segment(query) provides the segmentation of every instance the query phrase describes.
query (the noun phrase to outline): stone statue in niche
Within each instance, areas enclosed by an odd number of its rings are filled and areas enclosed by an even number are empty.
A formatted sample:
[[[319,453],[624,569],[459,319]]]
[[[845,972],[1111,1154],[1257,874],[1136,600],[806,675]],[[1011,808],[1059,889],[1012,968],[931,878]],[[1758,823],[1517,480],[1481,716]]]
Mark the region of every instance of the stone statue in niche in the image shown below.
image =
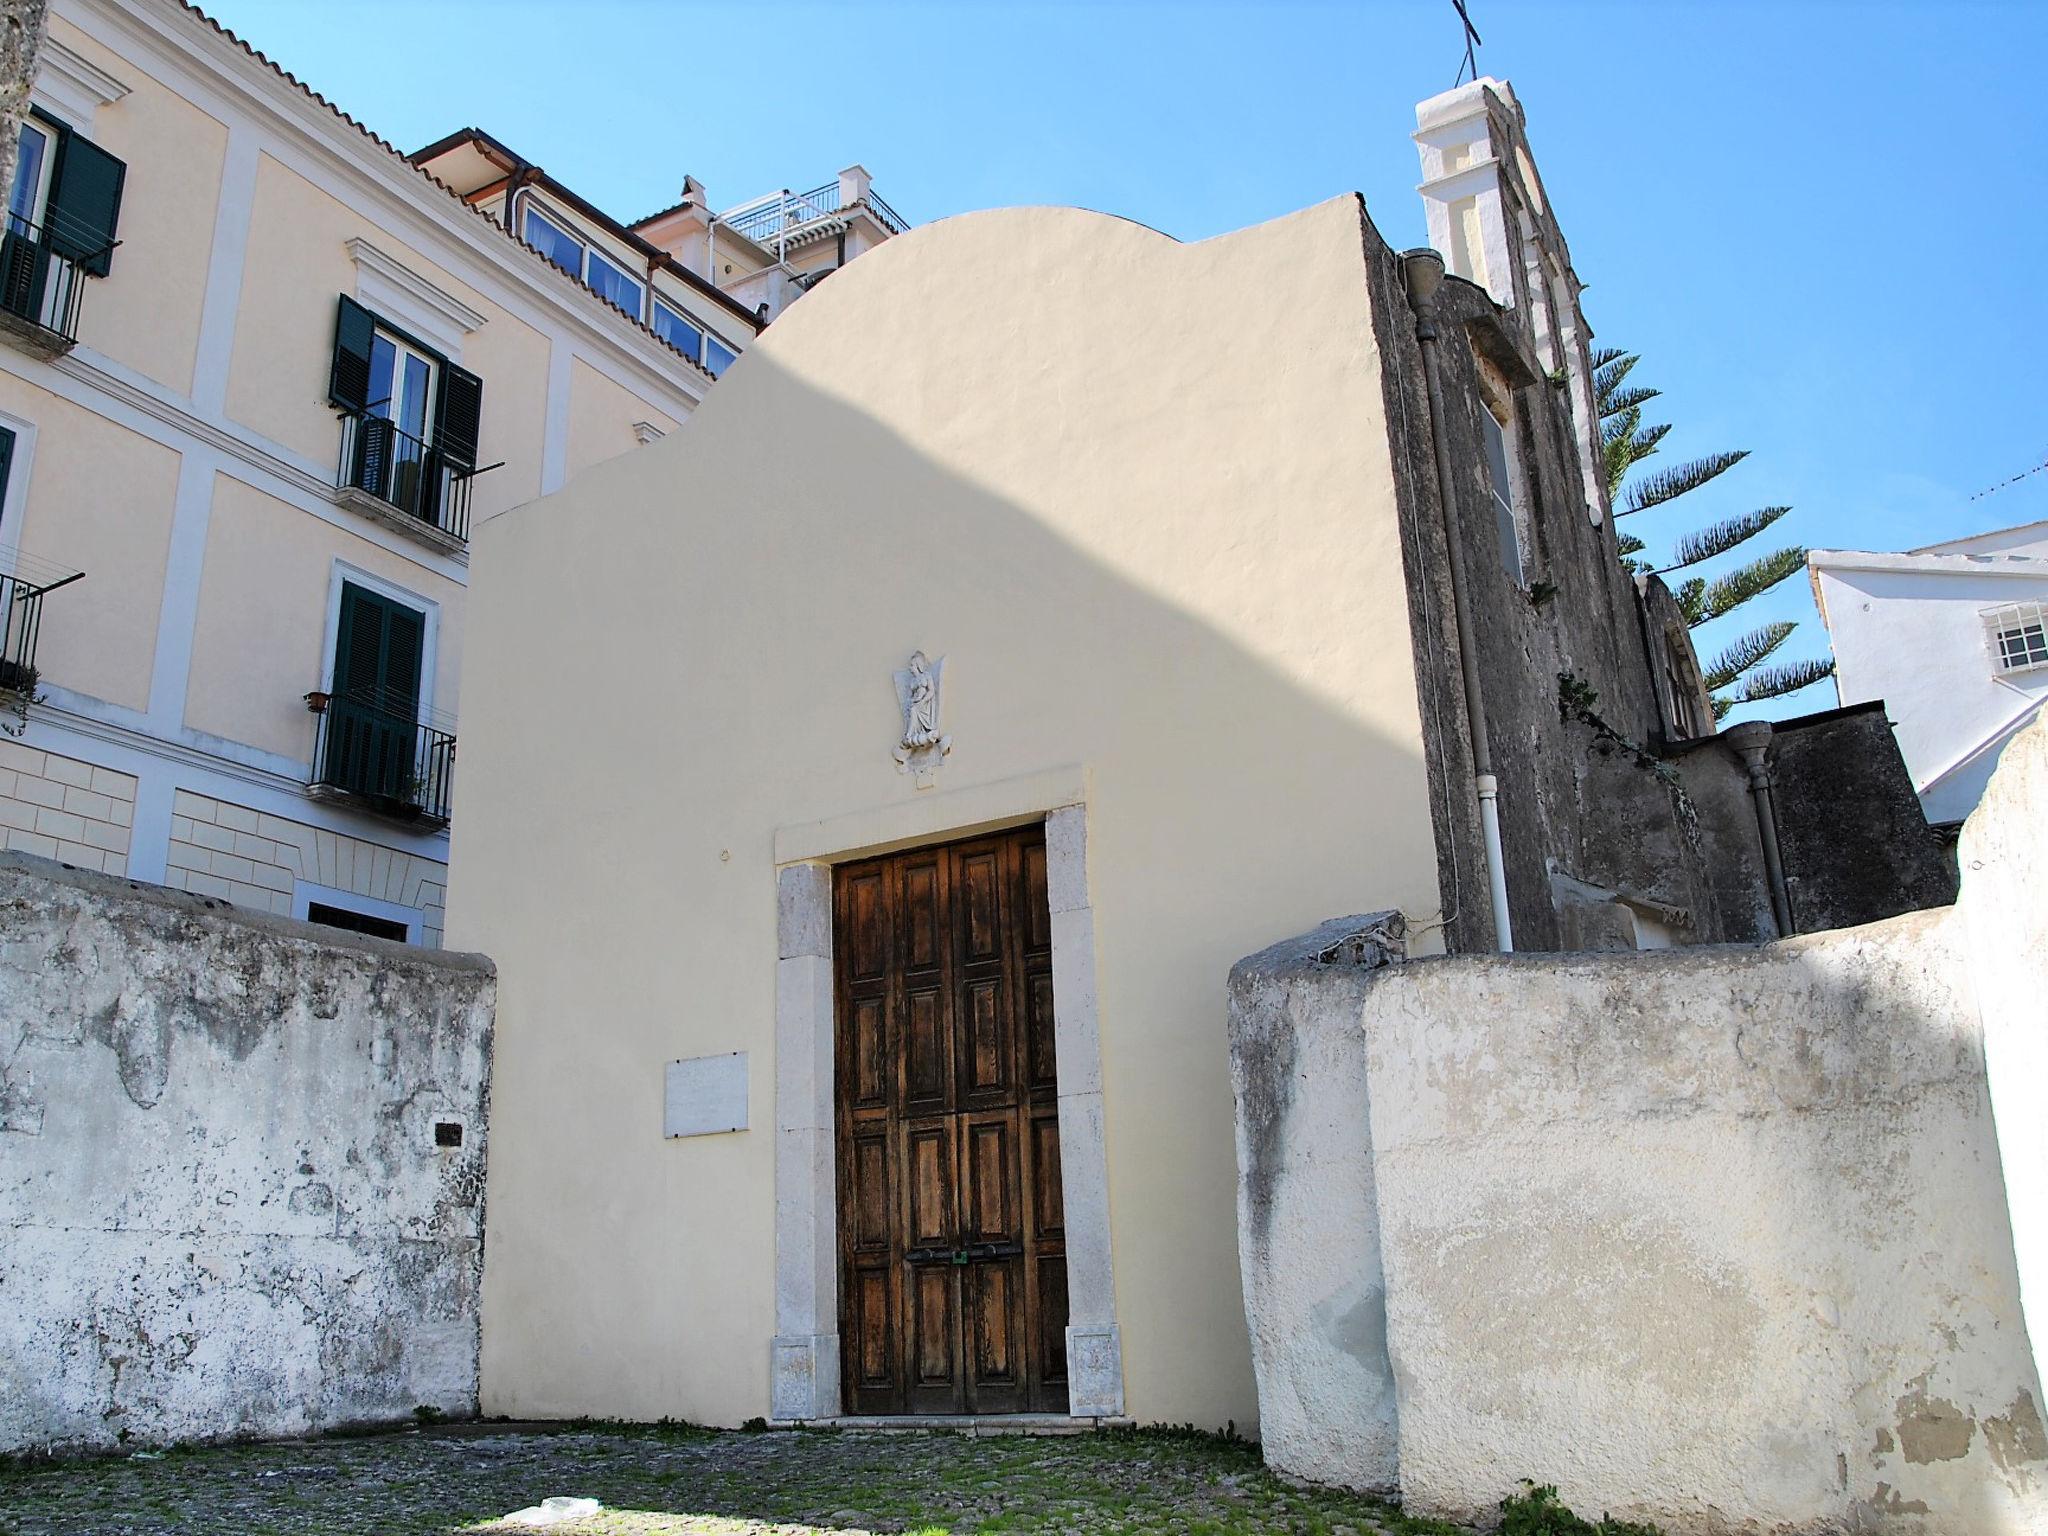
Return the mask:
[[[903,723],[902,733],[894,754],[900,772],[912,775],[918,789],[929,788],[940,762],[951,750],[951,738],[939,729],[944,656],[931,663],[920,649],[912,655],[906,668],[893,673]]]

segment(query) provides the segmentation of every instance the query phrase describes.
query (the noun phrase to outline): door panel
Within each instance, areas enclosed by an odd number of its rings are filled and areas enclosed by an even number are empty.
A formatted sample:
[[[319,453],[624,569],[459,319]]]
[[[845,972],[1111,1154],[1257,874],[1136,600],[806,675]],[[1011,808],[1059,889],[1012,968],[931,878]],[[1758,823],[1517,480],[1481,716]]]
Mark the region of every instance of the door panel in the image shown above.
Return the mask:
[[[1043,831],[1033,827],[842,867],[835,881],[836,1113],[841,1244],[844,1399],[848,1413],[1065,1411],[1066,1292]]]

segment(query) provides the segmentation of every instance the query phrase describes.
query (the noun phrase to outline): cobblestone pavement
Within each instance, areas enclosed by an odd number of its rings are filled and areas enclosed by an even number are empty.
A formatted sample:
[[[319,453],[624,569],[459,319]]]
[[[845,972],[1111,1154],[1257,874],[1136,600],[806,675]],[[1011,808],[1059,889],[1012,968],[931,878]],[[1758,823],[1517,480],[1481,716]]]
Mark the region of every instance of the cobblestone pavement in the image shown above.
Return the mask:
[[[514,1532],[503,1517],[557,1495],[596,1498],[602,1513],[546,1528],[562,1536],[808,1536],[812,1533],[1162,1533],[1237,1536],[1272,1533],[1356,1536],[1428,1529],[1367,1498],[1289,1487],[1263,1469],[1255,1448],[1174,1432],[1041,1437],[785,1432],[752,1433],[607,1426],[483,1433],[429,1430],[317,1441],[175,1450],[160,1455],[52,1464],[15,1464],[0,1470],[0,1533],[9,1536],[444,1536],[448,1533]]]

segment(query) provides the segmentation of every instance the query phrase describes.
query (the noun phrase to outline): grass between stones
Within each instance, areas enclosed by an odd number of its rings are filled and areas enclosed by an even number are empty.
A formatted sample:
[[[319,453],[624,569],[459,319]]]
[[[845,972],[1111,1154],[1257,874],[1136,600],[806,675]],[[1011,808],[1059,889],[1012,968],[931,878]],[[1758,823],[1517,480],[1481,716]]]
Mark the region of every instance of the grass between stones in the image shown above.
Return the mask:
[[[860,1532],[955,1536],[971,1533],[1157,1533],[1175,1536],[1458,1536],[1459,1527],[1411,1518],[1375,1498],[1288,1485],[1265,1469],[1255,1446],[1186,1431],[1156,1430],[1053,1437],[708,1431],[684,1426],[577,1425],[550,1432],[451,1433],[429,1428],[371,1436],[174,1450],[155,1455],[53,1463],[15,1463],[0,1469],[0,1536],[177,1536],[197,1532],[258,1536],[510,1536],[502,1517],[554,1494],[598,1498],[602,1514],[546,1528],[562,1536],[850,1536]]]

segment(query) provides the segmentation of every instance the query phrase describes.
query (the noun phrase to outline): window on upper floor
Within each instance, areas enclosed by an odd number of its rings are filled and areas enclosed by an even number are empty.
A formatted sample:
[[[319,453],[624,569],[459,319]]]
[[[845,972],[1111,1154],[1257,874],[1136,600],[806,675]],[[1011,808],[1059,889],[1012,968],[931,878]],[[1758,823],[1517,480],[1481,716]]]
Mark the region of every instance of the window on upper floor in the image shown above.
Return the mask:
[[[1504,570],[1517,585],[1525,584],[1523,521],[1518,502],[1518,468],[1514,432],[1514,408],[1509,391],[1482,368],[1482,407],[1480,414],[1489,502],[1494,513],[1501,562]]]
[[[400,820],[447,821],[456,738],[421,707],[429,659],[429,619],[425,609],[359,581],[344,579],[337,585],[329,622],[335,640],[326,689],[307,698],[320,718],[316,737],[313,785]]]
[[[699,327],[676,310],[657,299],[654,305],[652,327],[659,336],[692,360],[702,362],[704,333]]]
[[[1701,736],[1705,730],[1696,694],[1686,679],[1689,670],[1681,659],[1678,642],[1666,639],[1666,683],[1670,701],[1672,726],[1676,739],[1687,740]]]
[[[533,208],[525,209],[524,237],[527,242],[565,272],[580,279],[583,275],[584,246],[581,242]]]
[[[692,360],[700,363],[716,377],[736,359],[737,351],[660,299],[656,299],[653,309],[653,330]]]
[[[6,227],[0,241],[0,313],[26,325],[22,335],[37,335],[47,356],[63,351],[74,341],[82,276],[105,276],[111,271],[126,165],[37,108],[21,124],[14,181],[8,191]]]
[[[525,240],[563,271],[585,282],[594,292],[638,320],[645,315],[645,284],[601,251],[588,245],[530,205],[524,215]]]
[[[466,538],[469,482],[476,472],[483,381],[346,295],[339,296],[329,398],[344,419],[337,485],[406,515],[411,521],[458,539]]]
[[[2001,673],[2025,671],[2048,666],[2048,604],[2034,602],[2004,605],[1983,610],[1982,615],[1996,668]]]
[[[586,282],[596,293],[637,319],[644,313],[644,285],[594,249],[586,253]]]

